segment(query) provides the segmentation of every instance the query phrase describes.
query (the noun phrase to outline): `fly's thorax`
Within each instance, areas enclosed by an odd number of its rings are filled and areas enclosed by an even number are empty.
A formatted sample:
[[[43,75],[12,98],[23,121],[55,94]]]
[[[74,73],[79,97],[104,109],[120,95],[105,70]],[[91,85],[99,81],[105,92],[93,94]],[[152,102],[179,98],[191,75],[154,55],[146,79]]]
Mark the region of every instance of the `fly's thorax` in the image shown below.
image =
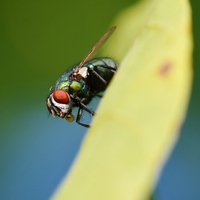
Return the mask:
[[[76,81],[71,81],[71,83],[69,87],[69,91],[74,92],[72,93],[77,93],[81,91],[83,87],[83,83]]]
[[[73,81],[68,81],[60,83],[59,85],[60,86],[56,88],[59,90],[63,90],[68,93],[71,97],[75,97],[76,95],[81,96],[87,96],[88,90],[88,86],[87,86],[85,81],[83,80],[75,81],[77,80],[71,80]]]
[[[70,81],[64,81],[60,82],[57,86],[56,90],[62,90],[68,92],[69,91]]]

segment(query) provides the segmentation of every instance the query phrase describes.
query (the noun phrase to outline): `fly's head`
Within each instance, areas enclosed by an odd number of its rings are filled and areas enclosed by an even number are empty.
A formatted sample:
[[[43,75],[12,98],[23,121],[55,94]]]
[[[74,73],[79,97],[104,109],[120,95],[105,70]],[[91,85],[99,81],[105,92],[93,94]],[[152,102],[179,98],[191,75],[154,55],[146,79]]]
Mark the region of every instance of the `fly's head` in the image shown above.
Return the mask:
[[[74,121],[74,117],[72,113],[72,107],[73,103],[71,99],[69,94],[65,91],[61,90],[54,90],[48,97],[46,103],[48,109],[51,114],[55,117],[57,116],[61,118],[65,118],[68,122],[70,122]]]

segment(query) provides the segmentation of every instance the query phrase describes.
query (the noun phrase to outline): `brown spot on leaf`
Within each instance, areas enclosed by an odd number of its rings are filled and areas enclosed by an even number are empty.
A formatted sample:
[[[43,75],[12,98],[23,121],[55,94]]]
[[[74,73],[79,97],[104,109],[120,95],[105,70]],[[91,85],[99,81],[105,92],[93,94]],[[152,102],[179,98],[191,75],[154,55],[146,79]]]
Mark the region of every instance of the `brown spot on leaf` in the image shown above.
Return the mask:
[[[159,71],[159,73],[161,76],[165,76],[168,75],[171,70],[172,70],[173,64],[172,62],[168,61],[169,62],[165,62],[161,67]]]

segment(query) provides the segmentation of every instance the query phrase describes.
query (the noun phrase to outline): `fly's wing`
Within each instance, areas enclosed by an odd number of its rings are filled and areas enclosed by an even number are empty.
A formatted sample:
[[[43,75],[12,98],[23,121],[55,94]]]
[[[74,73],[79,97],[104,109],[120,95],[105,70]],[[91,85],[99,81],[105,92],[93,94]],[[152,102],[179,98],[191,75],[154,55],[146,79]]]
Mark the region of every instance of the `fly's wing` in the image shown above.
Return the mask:
[[[77,71],[81,68],[82,68],[85,63],[89,60],[90,60],[92,56],[96,53],[101,46],[106,42],[108,38],[112,35],[116,28],[116,26],[113,27],[106,32],[101,38],[94,46],[89,52],[86,57],[82,60],[77,69]]]

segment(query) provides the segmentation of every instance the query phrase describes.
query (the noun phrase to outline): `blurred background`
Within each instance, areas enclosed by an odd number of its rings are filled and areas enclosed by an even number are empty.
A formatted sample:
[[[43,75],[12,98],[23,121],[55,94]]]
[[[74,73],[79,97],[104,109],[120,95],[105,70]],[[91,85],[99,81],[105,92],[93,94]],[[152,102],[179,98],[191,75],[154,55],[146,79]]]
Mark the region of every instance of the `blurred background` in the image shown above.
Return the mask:
[[[48,114],[45,103],[49,89],[60,75],[69,67],[81,60],[98,40],[108,29],[116,15],[135,1],[127,0],[102,0],[68,1],[60,0],[56,1],[50,0],[35,1],[17,0],[1,0],[0,6],[0,104],[0,199],[9,200],[43,200],[49,198],[68,170],[78,151],[87,130],[75,123],[69,123],[61,119],[55,119]],[[194,80],[192,96],[185,123],[182,129],[180,138],[171,156],[164,169],[153,197],[159,200],[175,200],[200,199],[200,107],[199,87],[200,83],[200,55],[200,28],[198,20],[200,16],[199,10],[200,4],[198,0],[192,0],[191,4],[193,9],[193,27],[195,48],[194,53]],[[90,107],[97,107],[96,99]],[[84,120],[89,121],[88,117],[85,113]]]

